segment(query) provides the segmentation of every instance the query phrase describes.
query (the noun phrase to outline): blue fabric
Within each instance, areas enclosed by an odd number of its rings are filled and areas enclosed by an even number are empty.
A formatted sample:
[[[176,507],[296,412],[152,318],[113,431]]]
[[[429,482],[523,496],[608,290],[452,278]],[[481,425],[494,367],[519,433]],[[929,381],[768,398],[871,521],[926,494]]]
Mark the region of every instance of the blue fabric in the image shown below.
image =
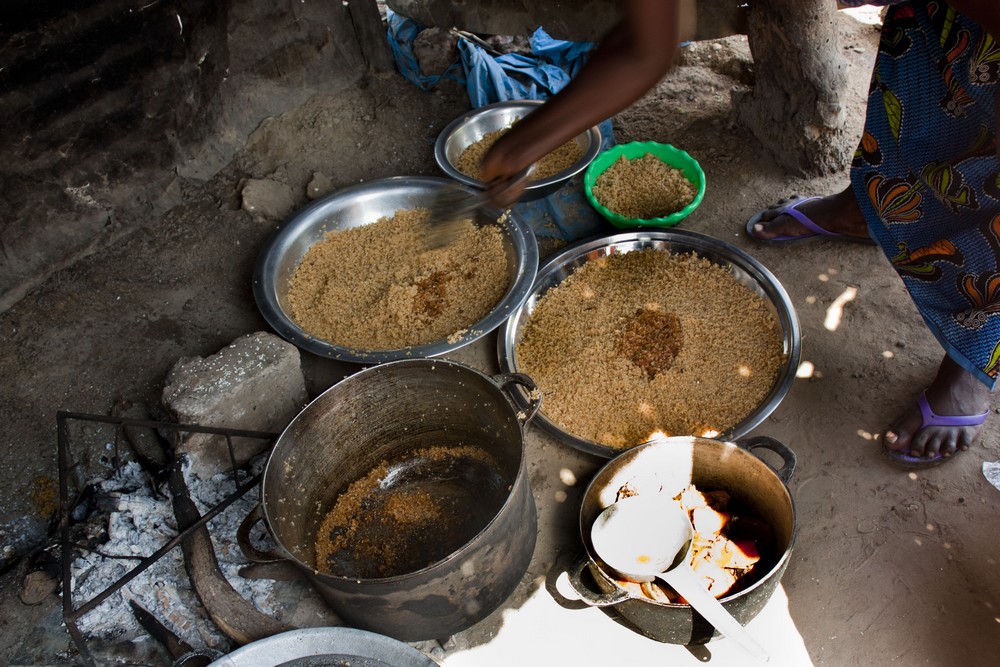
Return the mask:
[[[531,37],[532,56],[512,53],[495,56],[474,41],[460,36],[458,44],[458,57],[442,75],[428,76],[422,74],[412,49],[413,42],[424,26],[387,8],[388,38],[399,71],[409,81],[423,90],[431,90],[446,78],[465,85],[472,109],[501,101],[527,99],[546,99],[561,90],[582,67],[595,44],[553,39],[540,26]],[[519,203],[512,207],[512,212],[529,222],[537,235],[571,241],[590,236],[608,227],[605,219],[592,208],[584,195],[582,174],[567,182],[559,191],[543,199]],[[599,124],[602,151],[615,144],[612,122],[608,119]]]
[[[922,0],[893,5],[885,21],[870,92],[864,137],[858,147],[851,169],[852,184],[870,231],[896,269],[925,321],[951,357],[992,389],[1000,372],[1000,163],[996,151],[997,133],[994,96],[1000,84],[1000,45],[976,24],[944,3]]]

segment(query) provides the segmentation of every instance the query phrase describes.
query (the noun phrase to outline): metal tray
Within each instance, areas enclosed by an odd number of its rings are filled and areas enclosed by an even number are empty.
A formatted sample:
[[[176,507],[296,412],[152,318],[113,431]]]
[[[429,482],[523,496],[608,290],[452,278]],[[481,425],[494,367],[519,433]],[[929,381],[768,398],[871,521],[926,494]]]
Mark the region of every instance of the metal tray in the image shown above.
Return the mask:
[[[482,210],[476,224],[499,224],[503,229],[508,262],[509,289],[498,304],[478,322],[472,323],[461,337],[452,341],[444,339],[423,345],[383,350],[345,347],[311,335],[292,320],[287,299],[289,282],[304,254],[329,231],[347,229],[373,223],[402,209],[428,206],[439,189],[455,186],[452,180],[436,177],[390,177],[343,189],[317,201],[294,215],[269,239],[258,256],[253,278],[253,293],[260,312],[279,335],[304,350],[320,356],[343,361],[370,364],[409,358],[435,357],[446,354],[466,345],[495,330],[527,296],[538,268],[538,246],[530,225],[509,212],[501,218],[501,211],[493,209]]]
[[[498,356],[501,372],[520,372],[515,353],[526,323],[538,302],[548,290],[558,285],[581,266],[590,261],[611,255],[646,249],[675,253],[693,252],[699,256],[722,266],[729,267],[735,279],[762,297],[770,307],[782,330],[784,360],[774,384],[762,403],[744,419],[718,436],[720,440],[734,440],[746,434],[763,421],[778,405],[787,393],[795,377],[801,353],[801,333],[795,309],[781,284],[763,265],[740,249],[708,236],[684,230],[626,232],[583,240],[565,248],[546,262],[539,270],[529,295],[498,331]],[[543,399],[542,408],[533,422],[558,440],[584,452],[605,458],[612,458],[624,451],[574,435],[545,417]],[[519,388],[511,394],[522,408],[529,405],[528,396]]]
[[[209,667],[338,667],[342,666],[363,667],[438,667],[438,663],[408,644],[376,633],[345,627],[322,627],[295,630],[282,633],[250,643],[211,663]]]

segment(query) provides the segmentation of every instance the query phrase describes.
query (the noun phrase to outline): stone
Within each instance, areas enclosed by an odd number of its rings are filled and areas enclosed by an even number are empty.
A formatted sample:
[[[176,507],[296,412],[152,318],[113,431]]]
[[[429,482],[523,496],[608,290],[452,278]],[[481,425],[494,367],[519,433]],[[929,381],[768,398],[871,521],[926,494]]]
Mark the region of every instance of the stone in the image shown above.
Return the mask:
[[[429,76],[443,74],[452,63],[456,62],[458,58],[457,43],[458,38],[448,30],[432,27],[420,31],[413,43],[413,52],[422,73]]]
[[[753,82],[753,59],[750,51],[747,37],[743,34],[719,39],[699,42],[693,42],[680,49],[679,53],[678,64],[683,66],[706,67],[718,73],[748,84]]]
[[[22,585],[19,594],[20,600],[26,605],[36,605],[40,604],[57,591],[59,583],[57,578],[44,571],[39,570],[27,573],[22,581]]]
[[[241,189],[242,209],[258,220],[268,221],[285,219],[292,213],[296,204],[296,197],[291,187],[281,182],[266,178],[264,179],[248,179]]]
[[[240,338],[210,357],[180,358],[168,372],[161,401],[171,417],[180,424],[273,433],[278,434],[306,404],[307,396],[298,348],[269,332],[256,332]],[[174,432],[172,445],[178,455],[187,454],[191,461],[191,473],[204,480],[233,468],[225,436],[179,430]],[[264,438],[232,437],[236,466],[242,465],[271,446],[272,441]]]
[[[313,176],[306,188],[306,195],[308,199],[313,200],[320,198],[332,192],[335,188],[333,181],[330,177],[318,172],[314,172]]]

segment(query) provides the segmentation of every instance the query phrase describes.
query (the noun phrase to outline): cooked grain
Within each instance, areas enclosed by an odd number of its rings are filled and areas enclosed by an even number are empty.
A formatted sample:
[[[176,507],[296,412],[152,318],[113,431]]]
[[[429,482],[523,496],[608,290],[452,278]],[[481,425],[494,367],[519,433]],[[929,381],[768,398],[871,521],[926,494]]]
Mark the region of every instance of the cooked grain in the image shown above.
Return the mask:
[[[374,578],[402,575],[428,566],[468,540],[479,530],[479,526],[468,520],[471,509],[467,506],[468,498],[449,492],[448,486],[414,478],[394,485],[385,483],[394,468],[398,472],[398,461],[394,466],[384,459],[335,498],[332,506],[323,516],[315,536],[315,567],[318,571],[339,576]],[[426,447],[412,452],[405,462],[410,471],[429,470],[428,464],[434,462],[463,469],[471,461],[479,462],[490,469],[497,469],[497,463],[485,449],[471,445]]]
[[[529,180],[536,181],[555,175],[569,168],[581,158],[583,153],[582,149],[575,140],[570,140],[544,156],[536,163],[535,168]],[[484,134],[483,138],[467,147],[461,154],[456,162],[456,168],[465,175],[480,181],[480,167],[483,157],[492,146],[508,129],[503,129]]]
[[[542,296],[528,319],[515,352],[517,369],[532,377],[543,393],[542,412],[558,426],[579,437],[622,450],[643,442],[656,430],[668,435],[701,435],[722,432],[743,419],[760,404],[773,385],[784,356],[780,327],[763,299],[738,282],[727,268],[690,253],[680,254],[648,249],[591,260]],[[636,325],[637,313],[667,313],[661,321]],[[661,351],[662,357],[637,353],[643,349]],[[647,335],[645,346],[637,337]]]
[[[593,188],[595,198],[612,212],[627,218],[647,219],[667,216],[680,210],[692,202],[697,192],[695,185],[685,177],[682,171],[667,164],[654,154],[648,153],[641,157],[632,160],[622,156],[596,178]]]
[[[501,226],[489,224],[478,227],[469,220],[459,236],[444,247],[428,250],[422,241],[421,226],[428,216],[427,209],[408,209],[368,225],[330,233],[306,252],[290,281],[288,296],[292,319],[309,334],[339,346],[370,350],[395,349],[450,339],[484,317],[500,300],[510,286]]]

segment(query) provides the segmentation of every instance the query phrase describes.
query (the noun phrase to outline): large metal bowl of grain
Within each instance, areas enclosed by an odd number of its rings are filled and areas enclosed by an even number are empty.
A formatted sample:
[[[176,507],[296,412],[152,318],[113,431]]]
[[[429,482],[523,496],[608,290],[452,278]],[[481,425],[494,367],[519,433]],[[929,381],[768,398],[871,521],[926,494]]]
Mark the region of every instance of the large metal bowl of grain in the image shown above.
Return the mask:
[[[666,436],[687,435],[735,440],[747,434],[773,412],[793,384],[800,357],[801,337],[797,316],[788,295],[774,275],[750,255],[726,243],[704,235],[682,230],[650,230],[626,232],[584,240],[569,246],[550,258],[539,270],[529,295],[498,331],[498,358],[502,371],[531,373],[544,397],[543,406],[555,403],[552,393],[555,384],[547,386],[547,370],[523,362],[529,358],[524,348],[518,353],[528,327],[544,298],[583,267],[597,268],[622,255],[644,250],[669,253],[671,257],[692,257],[717,273],[719,269],[734,279],[737,292],[743,287],[758,309],[771,318],[773,358],[771,374],[758,373],[763,380],[754,401],[736,421],[714,431],[682,433],[659,431]],[[649,406],[629,405],[610,416],[598,415],[603,395],[616,395],[616,370],[596,378],[587,365],[574,361],[571,336],[557,332],[550,347],[554,352],[549,367],[578,373],[571,383],[560,387],[562,395],[579,394],[582,401],[588,386],[596,390],[595,399],[587,408],[596,420],[618,419],[622,414],[638,423],[640,411],[648,417]],[[654,428],[629,442],[611,442],[595,436],[582,436],[565,426],[562,416],[555,418],[543,408],[535,418],[535,424],[557,440],[586,453],[609,459],[650,439],[659,429]],[[689,365],[686,384],[661,392],[669,407],[657,407],[654,422],[672,409],[670,400],[682,405],[717,377],[730,372],[729,367],[739,365],[739,372],[750,372],[745,366],[728,362],[725,369],[713,359],[703,359]],[[624,285],[642,301],[667,303],[656,307],[666,311],[673,308],[663,295],[648,292],[637,276],[634,285],[627,280]],[[684,342],[689,344],[691,333],[713,328],[713,322],[691,323],[682,317],[676,329],[685,334]],[[580,318],[591,328],[606,308],[597,302],[586,305]],[[744,347],[757,345],[750,334],[740,330],[728,338]],[[713,390],[722,405],[730,401],[728,380]],[[619,356],[614,344],[596,349],[595,355],[614,359]],[[710,300],[712,291],[707,288],[688,295],[695,302]],[[638,351],[643,355],[664,345],[654,337]],[[530,397],[524,391],[514,391],[513,396],[523,406],[530,406]],[[587,334],[595,341],[598,334],[592,331]],[[744,325],[739,315],[734,315],[740,326]],[[739,385],[739,379],[734,376],[732,385]],[[555,332],[556,324],[545,324]],[[628,367],[631,362],[617,359]]]
[[[437,138],[435,146],[435,158],[440,168],[450,177],[468,186],[483,190],[486,184],[468,173],[471,169],[463,169],[462,158],[465,153],[485,152],[489,140],[486,136],[509,129],[511,125],[544,104],[544,100],[515,100],[497,102],[466,112],[447,125]],[[569,179],[583,172],[599,153],[601,146],[601,134],[598,127],[594,126],[536,163],[535,175],[531,176],[522,196],[523,201],[536,200],[553,194],[565,185]],[[548,173],[550,164],[554,167],[564,164],[567,151],[572,151],[577,158],[555,173]]]
[[[254,298],[263,317],[278,334],[301,349],[319,356],[354,363],[375,364],[407,358],[439,357],[460,348],[495,330],[527,297],[538,267],[538,246],[529,224],[511,213],[492,209],[480,210],[474,222],[476,226],[494,225],[499,228],[505,264],[506,290],[488,313],[454,333],[428,343],[386,348],[368,349],[361,345],[345,345],[318,337],[303,328],[292,316],[293,311],[289,299],[290,283],[305,254],[329,234],[364,226],[395,216],[398,211],[428,207],[443,188],[454,188],[454,181],[439,177],[400,176],[375,180],[343,189],[317,200],[291,217],[270,238],[259,253],[253,276]]]

